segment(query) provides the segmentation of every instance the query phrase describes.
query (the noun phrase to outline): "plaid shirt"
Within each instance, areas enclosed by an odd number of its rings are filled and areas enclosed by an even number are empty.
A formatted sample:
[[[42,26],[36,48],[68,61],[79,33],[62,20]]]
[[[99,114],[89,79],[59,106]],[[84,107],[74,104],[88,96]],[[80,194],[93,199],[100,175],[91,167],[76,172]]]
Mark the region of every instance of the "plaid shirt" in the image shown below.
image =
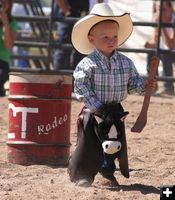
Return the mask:
[[[126,98],[128,93],[140,93],[145,92],[144,79],[140,77],[132,61],[127,57],[116,50],[113,54],[109,59],[105,56],[99,51],[95,49],[95,51],[80,61],[75,70],[73,75],[74,77],[74,90],[76,95],[79,99],[84,101],[86,107],[91,108],[89,109],[95,110],[104,103],[113,101],[120,102]]]

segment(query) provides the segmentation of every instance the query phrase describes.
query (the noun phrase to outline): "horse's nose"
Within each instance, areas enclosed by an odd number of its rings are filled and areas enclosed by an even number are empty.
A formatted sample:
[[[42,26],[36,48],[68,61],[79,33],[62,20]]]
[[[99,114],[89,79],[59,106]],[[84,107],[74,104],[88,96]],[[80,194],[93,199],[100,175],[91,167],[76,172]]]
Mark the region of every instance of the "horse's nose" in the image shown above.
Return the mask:
[[[117,141],[113,141],[107,140],[109,141],[104,141],[102,144],[103,151],[108,154],[113,154],[119,152],[121,149],[121,145],[122,147],[121,142]]]

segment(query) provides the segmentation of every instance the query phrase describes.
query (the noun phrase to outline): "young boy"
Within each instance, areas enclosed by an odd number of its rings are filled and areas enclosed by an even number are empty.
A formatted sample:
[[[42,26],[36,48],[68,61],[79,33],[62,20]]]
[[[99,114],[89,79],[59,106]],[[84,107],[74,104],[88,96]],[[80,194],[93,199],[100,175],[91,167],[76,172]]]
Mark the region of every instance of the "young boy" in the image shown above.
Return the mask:
[[[96,4],[89,15],[79,20],[74,26],[72,33],[72,42],[74,47],[80,52],[84,54],[90,54],[82,60],[77,66],[73,75],[75,80],[74,85],[74,91],[78,98],[83,100],[86,107],[94,111],[101,105],[106,102],[116,101],[120,102],[126,99],[128,93],[130,94],[135,92],[140,93],[144,92],[146,86],[144,80],[139,75],[132,61],[127,57],[116,50],[118,46],[125,42],[131,34],[133,29],[132,22],[130,16],[126,13],[120,16],[115,16],[108,4],[102,3],[100,4]]]
[[[81,60],[74,71],[74,89],[75,93],[79,99],[83,100],[86,110],[89,109],[91,113],[95,112],[102,104],[115,101],[119,103],[125,99],[126,99],[128,93],[130,94],[135,92],[142,93],[145,91],[146,86],[154,88],[155,82],[147,83],[140,77],[132,61],[127,57],[117,51],[117,47],[119,46],[127,40],[131,34],[133,29],[132,21],[128,13],[125,13],[119,16],[115,15],[112,9],[108,4],[102,3],[98,4],[95,4],[89,15],[79,20],[74,26],[72,33],[72,42],[75,49],[84,54],[90,54]]]

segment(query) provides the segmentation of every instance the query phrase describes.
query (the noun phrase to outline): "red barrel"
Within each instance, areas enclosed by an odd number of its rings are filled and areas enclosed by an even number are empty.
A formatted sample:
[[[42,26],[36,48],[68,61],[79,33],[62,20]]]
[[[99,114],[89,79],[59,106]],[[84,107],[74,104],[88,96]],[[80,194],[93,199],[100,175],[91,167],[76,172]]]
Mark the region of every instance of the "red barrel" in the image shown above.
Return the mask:
[[[39,164],[54,165],[66,165],[68,162],[70,150],[70,128],[71,104],[72,82],[72,74],[63,72],[57,74],[53,73],[23,72],[24,73],[17,72],[13,73],[10,73],[9,78],[10,85],[9,86],[9,130],[7,143],[8,149],[8,162],[24,165]]]

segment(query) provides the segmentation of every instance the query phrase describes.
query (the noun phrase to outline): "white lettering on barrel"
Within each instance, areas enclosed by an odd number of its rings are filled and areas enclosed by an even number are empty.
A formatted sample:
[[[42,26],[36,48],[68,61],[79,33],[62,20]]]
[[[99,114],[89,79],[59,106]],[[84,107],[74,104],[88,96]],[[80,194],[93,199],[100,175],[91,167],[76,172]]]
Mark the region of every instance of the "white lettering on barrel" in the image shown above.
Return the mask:
[[[53,129],[57,127],[58,126],[57,117],[55,115],[54,120],[52,124],[52,127]]]
[[[56,115],[54,118],[52,122],[44,125],[45,124],[38,125],[38,135],[44,134],[47,135],[50,133],[48,132],[56,128],[64,123],[68,120],[68,118],[67,114],[63,114],[65,115],[62,117],[57,118]]]
[[[38,108],[22,107],[15,107],[11,102],[9,105],[9,109],[12,109],[13,113],[13,117],[16,117],[16,114],[20,112],[22,113],[22,119],[21,134],[21,138],[24,139],[26,138],[26,131],[27,117],[27,113],[38,113],[39,111],[39,109]]]
[[[61,116],[59,119],[59,122],[58,122],[60,126],[63,122],[63,118]]]
[[[65,123],[67,121],[68,117],[67,115],[64,115],[63,120]]]
[[[38,133],[39,135],[43,133],[44,133],[44,125],[40,125],[39,127],[38,125]]]
[[[47,124],[46,127],[46,131],[49,132],[52,128],[51,129],[51,124]]]

